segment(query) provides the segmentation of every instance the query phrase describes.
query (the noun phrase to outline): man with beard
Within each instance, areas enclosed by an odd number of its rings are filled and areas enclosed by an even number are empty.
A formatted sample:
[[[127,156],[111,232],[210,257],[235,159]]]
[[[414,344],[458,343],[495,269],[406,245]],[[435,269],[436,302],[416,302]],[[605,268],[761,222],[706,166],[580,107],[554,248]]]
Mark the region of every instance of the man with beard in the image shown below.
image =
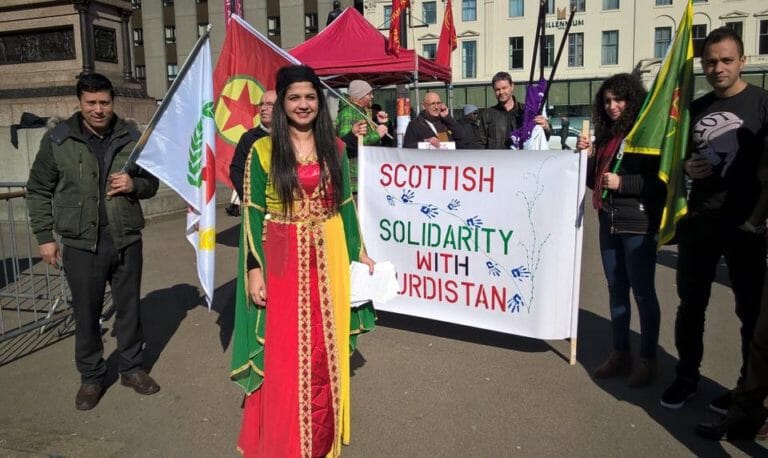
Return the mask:
[[[403,143],[403,148],[417,148],[419,142],[429,142],[433,147],[438,148],[441,142],[445,142],[454,141],[458,143],[462,141],[464,136],[462,127],[456,122],[450,114],[446,105],[442,103],[439,95],[434,92],[427,92],[422,103],[422,111],[414,120],[410,122],[406,130]]]
[[[523,105],[519,103],[513,95],[514,85],[510,74],[506,72],[498,72],[492,79],[492,84],[498,104],[484,110],[481,121],[486,138],[487,138],[487,149],[509,149],[511,145],[510,133],[522,125],[523,119]],[[548,137],[551,129],[548,120],[542,115],[537,115],[534,120],[536,124],[542,126]]]
[[[725,257],[735,302],[735,311],[741,322],[742,367],[736,391],[744,385],[748,367],[748,352],[758,316],[766,264],[766,245],[765,232],[766,206],[760,203],[764,198],[768,168],[768,92],[747,82],[740,76],[746,60],[742,40],[731,28],[723,27],[712,31],[704,40],[701,61],[703,72],[713,90],[691,103],[691,154],[685,163],[685,172],[692,179],[687,214],[677,225],[678,252],[677,275],[677,288],[680,299],[675,324],[675,342],[679,357],[674,381],[662,395],[661,404],[670,409],[678,409],[697,392],[703,349],[705,313],[710,297],[711,286],[721,257]],[[709,408],[725,414],[731,405],[731,391],[711,401]],[[763,417],[753,421],[749,432],[753,434]]]

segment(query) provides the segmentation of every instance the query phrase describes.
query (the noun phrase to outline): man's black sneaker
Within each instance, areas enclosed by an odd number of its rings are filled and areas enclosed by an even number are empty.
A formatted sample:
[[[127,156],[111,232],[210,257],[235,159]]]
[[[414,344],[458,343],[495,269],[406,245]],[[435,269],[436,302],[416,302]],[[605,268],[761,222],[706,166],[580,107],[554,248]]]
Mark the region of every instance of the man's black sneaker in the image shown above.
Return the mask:
[[[709,405],[709,409],[720,414],[725,415],[727,414],[731,404],[731,392],[729,391],[722,395],[712,400]]]
[[[696,394],[697,390],[697,383],[677,378],[676,378],[672,384],[666,389],[662,395],[660,402],[662,406],[671,409],[678,409],[683,406],[685,402]]]

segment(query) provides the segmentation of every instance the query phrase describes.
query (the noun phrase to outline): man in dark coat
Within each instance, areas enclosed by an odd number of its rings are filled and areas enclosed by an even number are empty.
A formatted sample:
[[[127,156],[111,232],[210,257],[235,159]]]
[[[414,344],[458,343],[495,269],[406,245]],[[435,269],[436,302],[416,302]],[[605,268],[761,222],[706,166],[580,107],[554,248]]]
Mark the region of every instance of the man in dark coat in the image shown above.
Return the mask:
[[[139,200],[153,197],[158,190],[159,180],[136,165],[126,163],[140,135],[135,127],[128,124],[113,112],[114,91],[111,82],[101,74],[91,73],[80,76],[76,88],[80,111],[45,134],[30,172],[27,187],[27,203],[31,228],[37,238],[42,261],[56,267],[63,264],[71,293],[75,332],[75,360],[82,382],[75,399],[77,410],[89,410],[97,405],[105,389],[107,365],[104,359],[100,320],[107,282],[111,285],[112,300],[116,310],[114,330],[117,340],[117,364],[122,384],[143,395],[155,394],[161,388],[143,369],[144,344],[140,310],[140,289],[143,259],[141,232],[144,220]],[[62,254],[54,237],[54,232],[61,236]]]
[[[403,142],[403,148],[417,148],[419,142],[429,142],[433,147],[438,148],[441,142],[447,142],[454,141],[458,143],[463,141],[463,130],[450,114],[446,105],[442,103],[439,95],[434,92],[427,92],[423,100],[421,113],[410,122],[406,130]]]
[[[457,142],[457,149],[485,149],[487,141],[485,138],[483,130],[480,124],[480,115],[479,110],[475,105],[467,104],[463,108],[464,115],[462,119],[458,121],[463,130],[462,142]]]

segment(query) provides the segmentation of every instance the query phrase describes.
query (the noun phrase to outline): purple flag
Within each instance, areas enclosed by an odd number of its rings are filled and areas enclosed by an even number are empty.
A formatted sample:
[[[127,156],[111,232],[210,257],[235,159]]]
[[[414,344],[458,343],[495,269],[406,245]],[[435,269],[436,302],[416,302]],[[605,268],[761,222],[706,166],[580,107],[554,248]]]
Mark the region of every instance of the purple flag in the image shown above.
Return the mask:
[[[522,125],[512,132],[510,135],[511,144],[513,149],[523,149],[523,145],[530,137],[535,124],[534,119],[537,115],[541,114],[540,109],[548,84],[545,79],[541,79],[538,83],[533,83],[528,86],[526,92],[525,102]]]

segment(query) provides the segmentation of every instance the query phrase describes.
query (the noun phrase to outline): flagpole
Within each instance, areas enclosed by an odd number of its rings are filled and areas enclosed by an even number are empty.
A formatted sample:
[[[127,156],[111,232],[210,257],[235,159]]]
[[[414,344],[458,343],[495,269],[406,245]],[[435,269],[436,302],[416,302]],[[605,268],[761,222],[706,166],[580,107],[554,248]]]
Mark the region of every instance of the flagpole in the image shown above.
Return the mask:
[[[204,44],[209,38],[209,33],[212,27],[210,23],[204,32],[198,39],[176,77],[172,83],[159,107],[152,116],[147,127],[142,134],[133,149],[128,159],[121,169],[121,172],[127,172],[128,168],[134,164],[138,158],[154,128],[157,119],[165,113],[171,99],[176,92],[179,86],[188,72],[197,55]]]

